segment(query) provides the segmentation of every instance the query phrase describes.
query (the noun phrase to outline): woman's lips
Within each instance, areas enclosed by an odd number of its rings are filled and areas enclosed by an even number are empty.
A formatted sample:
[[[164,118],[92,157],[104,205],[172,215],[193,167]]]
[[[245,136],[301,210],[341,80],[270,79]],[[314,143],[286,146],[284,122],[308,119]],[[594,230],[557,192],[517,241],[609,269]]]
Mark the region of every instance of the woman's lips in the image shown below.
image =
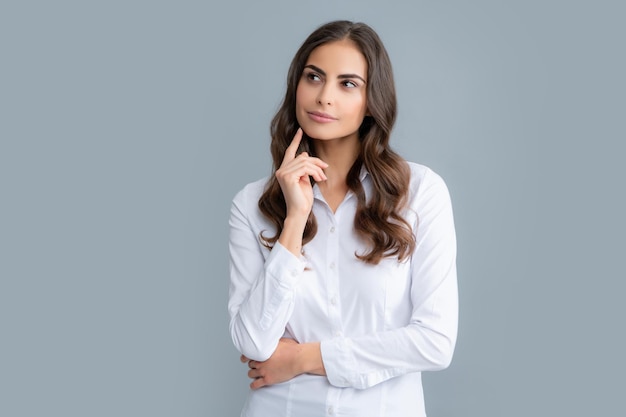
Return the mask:
[[[307,113],[311,119],[317,122],[322,123],[327,123],[332,122],[337,120],[337,119],[325,113],[319,112],[307,112]]]

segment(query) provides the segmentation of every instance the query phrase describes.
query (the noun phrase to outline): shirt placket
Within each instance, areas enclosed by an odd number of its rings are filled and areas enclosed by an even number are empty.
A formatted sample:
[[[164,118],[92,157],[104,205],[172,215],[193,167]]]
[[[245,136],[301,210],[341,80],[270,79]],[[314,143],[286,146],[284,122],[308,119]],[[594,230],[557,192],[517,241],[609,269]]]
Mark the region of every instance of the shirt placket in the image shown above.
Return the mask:
[[[332,337],[343,337],[343,323],[340,306],[338,253],[339,255],[339,230],[335,216],[331,216],[328,226],[328,236],[326,248],[326,267],[327,297],[328,315],[331,329]]]
[[[341,307],[339,267],[339,263],[340,227],[339,228],[340,216],[336,213],[329,216],[327,245],[326,246],[326,266],[327,300],[329,324],[331,332],[333,338],[344,337],[343,318],[341,312]],[[325,416],[333,417],[340,414],[339,402],[340,404],[341,389],[336,387],[331,386],[327,394]]]

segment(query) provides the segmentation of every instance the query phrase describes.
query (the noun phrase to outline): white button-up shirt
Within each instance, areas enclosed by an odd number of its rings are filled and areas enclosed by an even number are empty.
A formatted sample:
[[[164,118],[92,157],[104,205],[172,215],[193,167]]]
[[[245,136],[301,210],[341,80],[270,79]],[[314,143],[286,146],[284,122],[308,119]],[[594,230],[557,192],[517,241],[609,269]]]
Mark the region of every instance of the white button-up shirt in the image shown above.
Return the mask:
[[[271,252],[262,245],[259,235],[273,236],[276,230],[258,209],[258,203],[267,179],[248,184],[233,199],[230,221],[230,294],[228,306],[232,339],[238,350],[249,358],[261,361],[269,359],[283,335],[302,343],[320,341],[322,357],[327,376],[301,375],[286,382],[250,391],[241,416],[266,417],[292,416],[297,417],[342,416],[375,417],[425,416],[421,372],[443,369],[450,363],[456,341],[458,314],[455,232],[450,198],[444,181],[429,168],[410,162],[411,173],[409,207],[405,215],[416,236],[415,251],[408,260],[401,262],[396,258],[385,258],[377,265],[366,264],[355,257],[355,253],[363,254],[369,249],[355,232],[353,225],[357,202],[356,196],[349,192],[334,214],[315,185],[313,209],[319,228],[313,240],[304,246],[304,255],[298,258],[277,242]],[[367,198],[371,193],[371,177],[362,169],[361,179]]]

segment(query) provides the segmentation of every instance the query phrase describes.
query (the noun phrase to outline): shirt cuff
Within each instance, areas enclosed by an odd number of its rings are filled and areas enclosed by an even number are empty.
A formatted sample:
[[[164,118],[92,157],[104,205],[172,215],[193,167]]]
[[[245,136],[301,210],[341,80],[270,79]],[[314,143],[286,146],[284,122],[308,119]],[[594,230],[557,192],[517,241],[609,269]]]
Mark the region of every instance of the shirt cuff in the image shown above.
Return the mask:
[[[259,321],[260,328],[264,331],[268,331],[272,326],[276,320],[276,315],[282,310],[284,306],[292,301],[294,291],[300,281],[300,277],[304,270],[305,266],[304,258],[298,258],[277,242],[270,253],[265,263],[266,273],[266,287],[264,291],[267,302]]]
[[[350,339],[344,338],[335,338],[320,342],[320,347],[322,359],[328,380],[330,384],[336,387],[348,387],[353,386],[353,381],[356,376],[354,371],[356,368],[354,358],[351,352],[351,343]]]
[[[278,242],[276,242],[269,255],[266,261],[266,270],[268,275],[277,281],[280,286],[285,289],[293,289],[297,282],[299,282],[298,278],[303,272],[307,263],[303,256],[297,257]]]

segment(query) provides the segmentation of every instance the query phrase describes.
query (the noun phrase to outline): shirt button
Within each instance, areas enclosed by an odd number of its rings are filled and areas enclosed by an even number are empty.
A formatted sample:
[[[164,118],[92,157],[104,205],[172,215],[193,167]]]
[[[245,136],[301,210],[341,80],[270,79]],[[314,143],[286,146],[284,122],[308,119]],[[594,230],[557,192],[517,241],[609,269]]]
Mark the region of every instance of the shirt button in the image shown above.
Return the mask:
[[[330,228],[330,232],[333,233],[335,232],[335,227],[334,226]]]
[[[291,274],[293,277],[297,276],[297,272],[296,270],[292,270],[291,273]]]
[[[333,262],[331,262],[329,266],[331,270],[332,269],[335,269],[335,263]]]
[[[330,300],[331,305],[335,306],[337,304],[337,300],[336,297],[332,297]]]
[[[334,409],[332,406],[328,408],[328,413],[329,415],[333,415],[334,413]]]
[[[342,335],[341,331],[337,331],[334,333],[336,337],[340,337]]]

